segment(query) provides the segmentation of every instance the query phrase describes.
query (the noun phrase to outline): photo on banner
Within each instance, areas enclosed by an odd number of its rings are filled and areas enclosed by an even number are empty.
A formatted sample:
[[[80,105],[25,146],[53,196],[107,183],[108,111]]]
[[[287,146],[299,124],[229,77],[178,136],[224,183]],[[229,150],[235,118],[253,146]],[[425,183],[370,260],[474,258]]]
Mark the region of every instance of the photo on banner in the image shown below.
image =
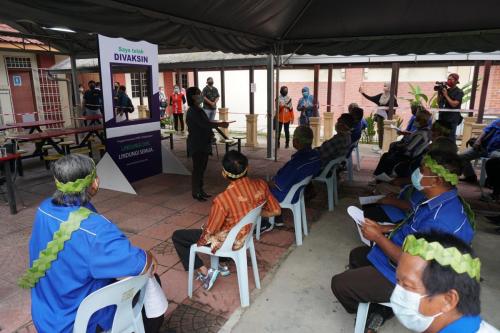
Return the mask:
[[[99,34],[99,62],[101,74],[101,83],[103,88],[104,124],[106,132],[106,149],[112,160],[130,183],[162,172],[162,161],[160,123],[158,80],[158,50],[157,45],[142,41],[134,42],[121,38],[110,38]]]

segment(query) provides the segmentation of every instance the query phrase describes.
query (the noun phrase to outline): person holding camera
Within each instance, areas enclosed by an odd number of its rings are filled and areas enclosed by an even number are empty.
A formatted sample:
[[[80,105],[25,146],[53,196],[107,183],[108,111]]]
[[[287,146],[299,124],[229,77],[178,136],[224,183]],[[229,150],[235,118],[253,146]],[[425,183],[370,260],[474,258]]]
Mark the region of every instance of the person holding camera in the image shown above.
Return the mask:
[[[440,109],[460,109],[464,93],[457,85],[459,83],[459,75],[456,73],[450,73],[446,82],[436,82],[434,90],[438,92],[438,105]],[[450,124],[451,129],[450,138],[455,141],[456,139],[456,129],[463,119],[460,112],[452,111],[439,111],[439,119]]]

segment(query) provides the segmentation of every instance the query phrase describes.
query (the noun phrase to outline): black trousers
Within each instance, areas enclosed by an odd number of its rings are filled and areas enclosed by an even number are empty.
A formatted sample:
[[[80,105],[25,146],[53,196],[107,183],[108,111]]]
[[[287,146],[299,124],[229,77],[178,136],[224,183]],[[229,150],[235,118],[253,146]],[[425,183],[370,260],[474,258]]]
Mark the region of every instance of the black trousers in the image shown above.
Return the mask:
[[[281,137],[281,132],[283,127],[284,128],[285,138],[286,141],[285,142],[287,147],[288,147],[290,139],[290,134],[289,130],[290,122],[285,123],[279,122],[278,133],[278,145],[279,145]]]
[[[179,126],[178,125],[179,122],[180,124],[181,131],[184,131],[184,121],[183,114],[181,113],[179,114],[173,114],[174,120],[174,127],[175,131],[178,131]]]
[[[208,152],[201,152],[200,151],[192,153],[193,168],[192,177],[192,194],[197,195],[203,191],[203,179],[205,171],[207,166],[208,160],[208,156],[209,156]]]
[[[500,193],[500,172],[499,174],[500,166],[500,158],[490,158],[486,163],[487,184],[493,188],[493,194],[495,195],[499,195]]]
[[[349,258],[349,270],[333,276],[331,283],[331,288],[333,293],[348,313],[356,313],[359,303],[364,303],[371,302],[378,303],[389,302],[394,286],[391,282],[384,277],[367,259],[367,255],[371,248],[366,246],[353,249],[350,253]],[[377,311],[385,317],[383,318],[388,318],[392,313],[387,311]]]
[[[198,241],[202,234],[202,229],[181,229],[175,231],[172,236],[172,241],[183,266],[187,272],[189,268],[189,261],[190,249],[191,245]],[[195,254],[195,261],[194,268],[197,269],[203,266],[203,263],[199,257]]]
[[[379,148],[382,149],[383,145],[384,131],[384,119],[382,116],[376,115],[374,117],[377,127],[378,143]]]

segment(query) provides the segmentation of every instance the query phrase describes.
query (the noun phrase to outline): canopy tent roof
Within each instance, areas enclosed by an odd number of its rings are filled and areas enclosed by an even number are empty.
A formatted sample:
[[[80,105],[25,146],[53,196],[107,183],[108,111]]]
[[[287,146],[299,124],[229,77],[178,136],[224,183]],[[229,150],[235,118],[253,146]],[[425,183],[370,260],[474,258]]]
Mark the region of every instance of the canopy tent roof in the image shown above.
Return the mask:
[[[418,1],[402,0],[371,0],[349,1],[315,0],[206,0],[202,1],[190,0],[172,2],[157,0],[74,0],[66,1],[25,0],[3,0],[0,18],[21,32],[24,37],[50,42],[61,51],[83,57],[91,57],[97,55],[96,33],[114,37],[122,37],[132,40],[145,40],[159,45],[160,53],[172,53],[182,51],[218,51],[249,54],[290,53],[318,55],[419,54],[457,52],[463,53],[476,51],[485,52],[497,51],[500,47],[500,21],[498,17],[500,2],[496,0],[469,1],[463,0],[422,0]],[[44,29],[47,27],[66,27],[77,33],[65,33]]]

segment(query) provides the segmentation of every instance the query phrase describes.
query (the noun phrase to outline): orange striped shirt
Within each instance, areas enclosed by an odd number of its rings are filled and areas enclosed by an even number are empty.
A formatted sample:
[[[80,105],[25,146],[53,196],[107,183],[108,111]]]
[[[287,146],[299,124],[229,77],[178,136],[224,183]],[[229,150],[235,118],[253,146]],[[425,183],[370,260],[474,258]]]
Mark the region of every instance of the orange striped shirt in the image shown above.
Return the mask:
[[[200,246],[210,244],[213,253],[218,250],[226,238],[231,229],[248,213],[266,200],[266,204],[263,207],[263,212],[267,212],[271,215],[278,215],[281,211],[279,203],[271,193],[267,184],[264,180],[258,179],[251,179],[247,177],[242,178],[231,182],[225,191],[215,197],[211,209],[208,220],[203,229],[203,233],[198,242]],[[249,225],[240,231],[234,244],[233,249],[237,250],[243,246],[246,235],[251,231],[251,226]]]

